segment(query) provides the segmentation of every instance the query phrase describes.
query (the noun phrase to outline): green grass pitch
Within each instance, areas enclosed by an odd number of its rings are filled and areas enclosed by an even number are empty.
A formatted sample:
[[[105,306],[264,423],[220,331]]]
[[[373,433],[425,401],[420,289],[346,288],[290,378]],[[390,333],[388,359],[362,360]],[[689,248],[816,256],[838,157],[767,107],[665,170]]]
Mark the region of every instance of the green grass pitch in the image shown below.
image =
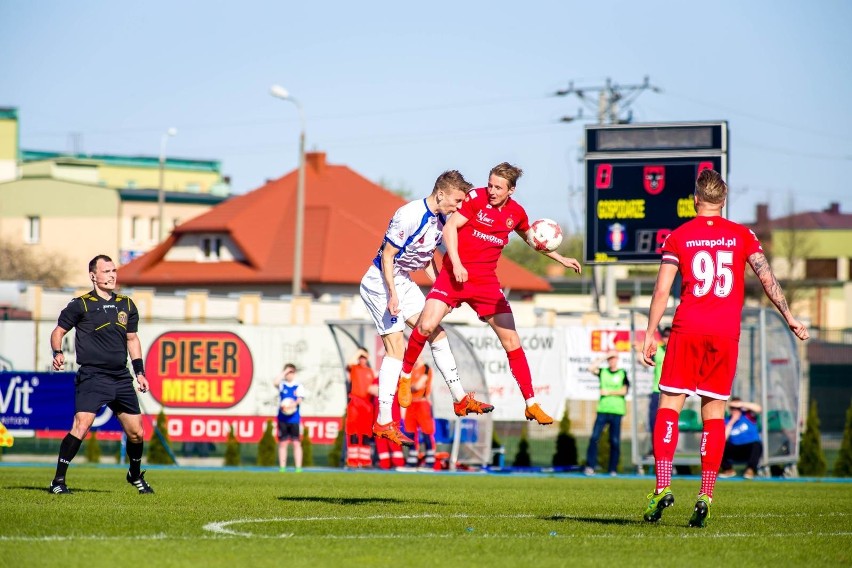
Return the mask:
[[[123,468],[73,464],[67,477],[74,495],[58,496],[47,493],[53,467],[0,465],[0,566],[58,566],[67,567],[128,566],[275,567],[370,566],[510,566],[852,566],[852,484],[840,482],[719,480],[707,529],[686,528],[699,484],[697,477],[676,478],[673,484],[676,502],[656,525],[643,522],[641,515],[654,480],[650,477],[586,478],[577,474],[540,475],[354,472],[312,469],[299,474],[255,469],[150,469],[146,476],[157,494],[140,496],[125,480]]]

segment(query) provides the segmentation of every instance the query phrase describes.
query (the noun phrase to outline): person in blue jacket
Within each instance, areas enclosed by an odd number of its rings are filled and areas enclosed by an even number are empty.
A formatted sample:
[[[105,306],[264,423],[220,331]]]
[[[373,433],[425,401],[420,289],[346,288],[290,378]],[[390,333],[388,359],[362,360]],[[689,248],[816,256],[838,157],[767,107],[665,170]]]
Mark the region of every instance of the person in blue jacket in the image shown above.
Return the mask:
[[[735,476],[736,472],[733,468],[733,462],[746,462],[747,466],[742,477],[752,479],[756,474],[763,450],[757,419],[757,415],[763,410],[759,404],[743,401],[738,397],[731,397],[728,404],[729,414],[726,418],[726,442],[719,477],[725,478]]]

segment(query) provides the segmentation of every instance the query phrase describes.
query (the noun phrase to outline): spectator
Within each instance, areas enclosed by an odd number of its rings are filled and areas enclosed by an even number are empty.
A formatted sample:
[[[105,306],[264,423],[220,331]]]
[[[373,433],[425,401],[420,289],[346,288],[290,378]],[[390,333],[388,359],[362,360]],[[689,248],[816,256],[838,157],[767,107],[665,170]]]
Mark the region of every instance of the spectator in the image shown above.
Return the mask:
[[[347,408],[345,429],[347,441],[347,450],[346,463],[347,467],[360,468],[372,466],[372,448],[371,443],[374,412],[373,399],[377,393],[377,389],[374,383],[376,375],[370,366],[367,351],[363,348],[359,348],[356,353],[354,361],[347,366],[348,375],[349,401]]]
[[[719,477],[724,478],[734,477],[736,473],[732,466],[732,462],[746,462],[747,466],[742,477],[746,479],[752,479],[756,474],[763,450],[759,429],[757,423],[757,415],[763,410],[759,404],[743,401],[738,397],[731,397],[728,404],[729,414],[725,419],[726,429],[726,440]]]
[[[412,370],[411,381],[412,402],[408,408],[405,417],[405,429],[412,434],[416,444],[414,448],[409,448],[407,464],[410,468],[419,466],[422,452],[424,468],[435,469],[435,423],[432,410],[431,397],[433,372],[431,368],[420,359],[417,364]]]
[[[295,472],[302,472],[302,458],[300,405],[306,394],[304,387],[296,381],[297,368],[293,363],[287,363],[279,376],[274,379],[273,384],[278,389],[279,397],[279,406],[277,418],[278,432],[279,467],[281,472],[285,472],[288,456],[288,446],[293,445]]]
[[[626,402],[625,397],[628,391],[629,383],[626,371],[619,367],[618,352],[610,351],[605,357],[594,361],[589,370],[593,374],[599,377],[600,383],[600,397],[597,409],[598,413],[594,426],[587,453],[587,463],[584,473],[588,475],[594,475],[598,457],[598,443],[605,425],[609,425],[610,454],[608,468],[610,475],[616,476],[620,457],[620,437],[621,421],[626,411]],[[609,364],[605,369],[599,366],[605,361]]]

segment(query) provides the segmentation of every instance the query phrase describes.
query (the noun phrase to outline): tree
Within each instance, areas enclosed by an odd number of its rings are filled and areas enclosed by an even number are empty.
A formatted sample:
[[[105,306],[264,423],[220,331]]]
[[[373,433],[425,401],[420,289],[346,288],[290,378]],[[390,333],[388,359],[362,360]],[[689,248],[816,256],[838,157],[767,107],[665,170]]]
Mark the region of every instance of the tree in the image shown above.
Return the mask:
[[[531,457],[529,453],[528,432],[528,424],[523,424],[517,453],[513,463],[513,467],[531,467]]]
[[[836,477],[852,477],[852,404],[847,411],[843,439],[840,451],[834,466],[833,472]]]
[[[97,434],[95,430],[91,430],[86,445],[86,458],[89,463],[100,463],[101,454],[101,450],[99,442],[97,438]]]
[[[224,466],[237,466],[241,465],[241,445],[235,435],[233,426],[229,426],[224,457]]]
[[[377,184],[388,191],[397,195],[407,201],[413,200],[414,191],[403,181],[394,182],[386,178],[383,177],[379,179]]]
[[[817,402],[812,399],[806,422],[806,428],[802,437],[798,466],[798,470],[801,475],[814,476],[824,476],[827,470],[827,463],[821,445],[820,423],[819,419]]]
[[[534,250],[515,235],[511,238],[509,243],[504,250],[504,255],[511,260],[523,266],[529,271],[542,276],[546,275],[549,266],[561,266],[541,253]],[[582,258],[582,237],[578,235],[566,235],[561,245],[557,248],[557,252],[565,256],[575,258]]]
[[[267,421],[264,433],[258,443],[258,449],[256,462],[258,466],[277,466],[277,443],[275,439],[273,421]]]
[[[345,436],[346,413],[344,413],[341,421],[341,425],[334,443],[329,451],[327,455],[328,467],[342,467],[343,461],[343,455]]]
[[[173,461],[164,444],[168,444],[169,440],[167,430],[167,420],[163,410],[161,409],[157,417],[156,426],[156,430],[151,437],[148,446],[148,463],[153,464],[171,464]]]
[[[61,287],[68,281],[68,275],[69,259],[61,254],[44,252],[40,254],[24,244],[14,243],[0,238],[0,280],[19,280],[38,283],[48,287]]]
[[[312,442],[311,441],[308,428],[304,426],[301,441],[302,449],[303,453],[302,460],[304,467],[310,467],[314,465]]]
[[[505,464],[505,448],[497,433],[496,428],[492,428],[492,437],[491,448],[493,457],[491,466],[502,468]]]
[[[576,439],[570,432],[570,425],[569,410],[566,404],[565,411],[559,425],[559,432],[556,439],[556,451],[552,460],[553,467],[565,467],[576,466],[578,462],[578,457]]]
[[[789,306],[793,307],[796,301],[801,300],[808,285],[806,281],[806,270],[796,270],[801,262],[805,261],[814,250],[813,235],[798,224],[798,219],[795,212],[795,202],[792,196],[788,195],[787,210],[787,216],[770,223],[771,227],[756,227],[768,260],[775,269],[779,280],[783,285],[785,297]],[[771,303],[764,293],[762,287],[756,286],[755,292],[762,305],[766,306]]]

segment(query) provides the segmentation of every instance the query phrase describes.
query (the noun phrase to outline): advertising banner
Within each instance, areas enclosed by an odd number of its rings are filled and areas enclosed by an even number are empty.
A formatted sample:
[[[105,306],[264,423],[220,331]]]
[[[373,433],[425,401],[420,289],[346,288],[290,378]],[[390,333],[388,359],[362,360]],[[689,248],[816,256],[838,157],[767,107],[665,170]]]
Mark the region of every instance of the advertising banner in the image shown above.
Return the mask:
[[[64,434],[71,428],[75,411],[74,403],[75,391],[75,373],[68,372],[48,373],[16,372],[0,371],[0,420],[10,431],[21,430],[54,430]],[[109,408],[105,407],[98,414],[93,425],[94,430],[108,432],[121,430],[120,424]]]

